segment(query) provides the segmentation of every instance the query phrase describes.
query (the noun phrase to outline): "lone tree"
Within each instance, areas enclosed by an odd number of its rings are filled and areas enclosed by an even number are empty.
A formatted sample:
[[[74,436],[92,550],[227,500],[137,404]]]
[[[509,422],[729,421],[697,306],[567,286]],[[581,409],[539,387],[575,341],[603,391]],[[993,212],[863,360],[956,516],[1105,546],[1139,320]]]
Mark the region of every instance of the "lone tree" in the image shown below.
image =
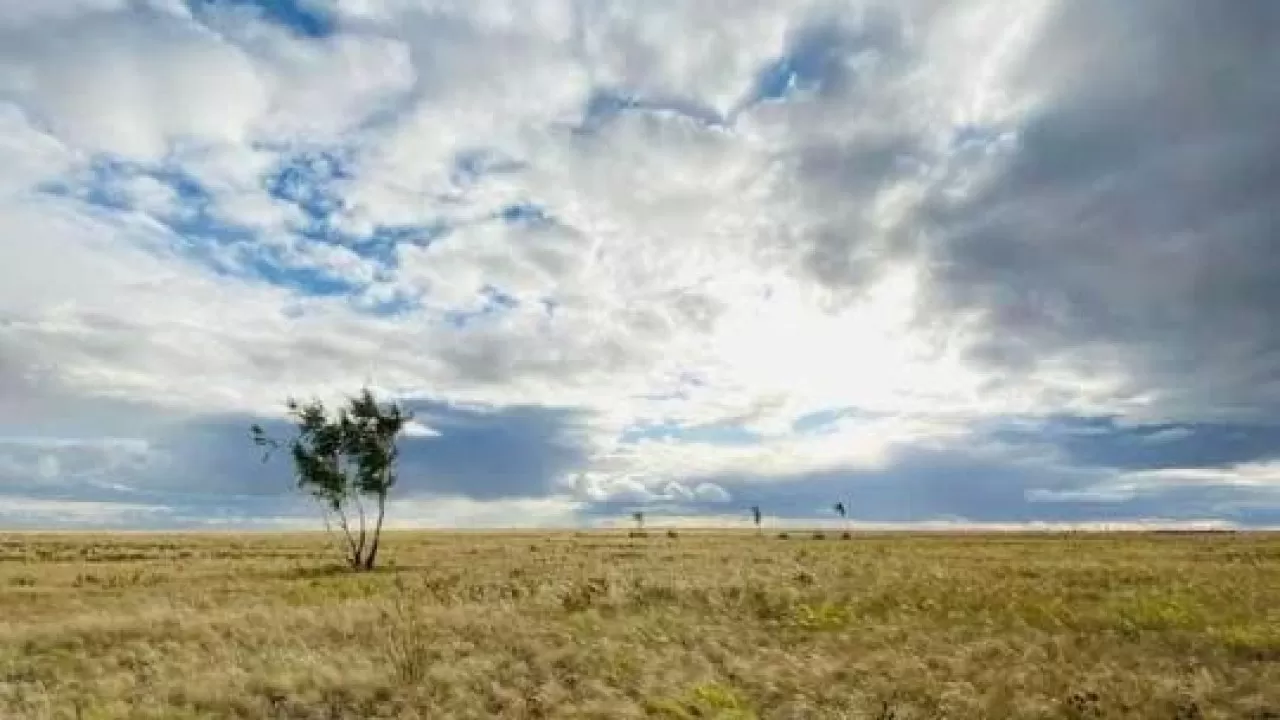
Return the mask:
[[[751,507],[752,518],[759,534],[761,531],[762,513],[760,507],[757,505]]]
[[[643,531],[644,527],[645,515],[643,511],[634,511],[632,514],[632,518],[636,525],[637,531]]]
[[[847,520],[847,510],[845,504],[842,502],[838,502],[833,506],[833,510],[840,516],[842,520]]]
[[[335,520],[345,542],[345,557],[351,568],[360,571],[373,570],[377,559],[388,494],[396,483],[397,439],[412,416],[394,402],[382,407],[367,388],[331,413],[320,399],[303,403],[289,397],[287,407],[296,427],[294,437],[284,441],[268,436],[261,426],[254,424],[250,430],[255,444],[266,449],[264,463],[278,448],[287,447],[292,457],[297,485],[316,499],[323,508],[326,528],[332,528],[331,519]],[[376,510],[371,526],[366,503],[374,503]]]

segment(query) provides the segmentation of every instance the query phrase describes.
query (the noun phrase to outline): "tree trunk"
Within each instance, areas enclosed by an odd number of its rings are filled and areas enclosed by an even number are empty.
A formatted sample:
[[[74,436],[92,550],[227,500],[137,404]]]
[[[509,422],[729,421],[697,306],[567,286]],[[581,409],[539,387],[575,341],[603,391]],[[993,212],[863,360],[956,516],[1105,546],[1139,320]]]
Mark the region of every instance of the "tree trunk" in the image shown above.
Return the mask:
[[[358,511],[359,528],[355,554],[357,559],[357,565],[365,555],[367,537],[367,519],[363,504],[358,491],[352,494]]]
[[[375,565],[378,552],[385,511],[386,493],[383,492],[378,495],[378,508],[376,522],[372,535],[372,539],[369,551],[364,560],[364,570],[372,570]]]
[[[354,569],[359,569],[361,565],[361,552],[356,546],[345,511],[339,506],[334,510],[339,519],[339,524],[347,543],[348,551],[348,562]]]

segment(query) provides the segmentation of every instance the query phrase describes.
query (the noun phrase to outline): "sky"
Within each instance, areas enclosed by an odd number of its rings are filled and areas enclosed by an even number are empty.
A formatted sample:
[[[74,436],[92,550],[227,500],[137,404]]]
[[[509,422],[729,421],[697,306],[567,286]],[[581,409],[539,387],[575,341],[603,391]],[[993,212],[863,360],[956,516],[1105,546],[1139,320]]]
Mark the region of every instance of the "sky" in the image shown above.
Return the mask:
[[[391,524],[433,527],[581,527],[614,524],[643,509],[652,524],[747,524],[754,504],[772,525],[832,523],[837,500],[863,526],[1280,526],[1280,4],[1266,0],[864,0],[0,0],[0,528],[237,528],[318,526],[315,509],[295,493],[287,463],[263,463],[247,432],[253,422],[283,432],[285,397],[337,399],[366,385],[413,410]]]

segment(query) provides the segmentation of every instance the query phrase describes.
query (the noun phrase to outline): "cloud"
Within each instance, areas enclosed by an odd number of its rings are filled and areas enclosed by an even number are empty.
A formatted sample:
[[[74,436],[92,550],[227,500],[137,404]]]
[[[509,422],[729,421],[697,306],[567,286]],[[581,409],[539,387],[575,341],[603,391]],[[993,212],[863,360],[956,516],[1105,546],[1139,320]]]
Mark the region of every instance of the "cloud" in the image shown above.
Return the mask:
[[[712,483],[704,482],[698,484],[693,491],[693,495],[699,500],[710,503],[727,503],[731,501],[732,497],[728,491],[718,485]]]
[[[266,89],[247,57],[235,48],[177,18],[152,13],[130,18],[120,13],[95,13],[74,16],[54,25],[51,32],[29,33],[15,27],[0,37],[1,54],[0,93],[10,97],[37,123],[68,143],[92,152],[110,152],[134,157],[159,158],[166,152],[169,142],[179,140],[245,142],[253,120],[266,109]],[[161,64],[150,61],[153,56],[165,57]]]
[[[152,506],[72,500],[42,500],[2,495],[0,499],[0,521],[10,528],[25,529],[75,528],[132,528],[153,526],[156,519],[164,509]]]
[[[1189,3],[947,2],[740,2],[733,10],[679,2],[532,2],[79,0],[0,9],[0,438],[0,491],[28,503],[90,503],[69,516],[157,526],[306,522],[308,507],[291,496],[287,466],[260,463],[243,435],[251,421],[278,425],[286,395],[339,398],[364,382],[420,411],[404,444],[403,507],[429,524],[588,523],[635,506],[668,517],[701,517],[759,503],[791,518],[821,518],[842,497],[861,521],[1070,522],[1151,518],[1262,524],[1272,517],[1269,472],[1280,404],[1280,336],[1275,331],[1274,173],[1277,50],[1264,30],[1280,19],[1263,6],[1192,8]]]
[[[1168,424],[1122,423],[1111,417],[1051,417],[1027,421],[1005,420],[993,431],[996,436],[1013,443],[1038,444],[1057,452],[1073,465],[1148,470],[1184,467],[1199,467],[1208,470],[1246,463],[1270,460],[1276,456],[1280,427],[1273,425],[1226,424],[1222,423]]]
[[[935,268],[931,307],[981,315],[984,332],[973,351],[987,366],[1022,375],[1055,364],[1119,374],[1124,386],[1115,407],[1156,419],[1274,418],[1277,338],[1270,318],[1277,302],[1269,278],[1274,275],[1275,169],[1263,159],[1275,154],[1280,137],[1263,118],[1277,111],[1280,93],[1265,81],[1280,57],[1259,29],[1278,19],[1272,7],[1221,7],[1202,14],[1180,4],[1139,3],[1126,8],[1064,3],[1014,79],[1016,86],[1037,96],[1036,106],[1020,122],[1015,139],[987,180],[955,198],[926,203]],[[1237,82],[1220,82],[1229,73]]]

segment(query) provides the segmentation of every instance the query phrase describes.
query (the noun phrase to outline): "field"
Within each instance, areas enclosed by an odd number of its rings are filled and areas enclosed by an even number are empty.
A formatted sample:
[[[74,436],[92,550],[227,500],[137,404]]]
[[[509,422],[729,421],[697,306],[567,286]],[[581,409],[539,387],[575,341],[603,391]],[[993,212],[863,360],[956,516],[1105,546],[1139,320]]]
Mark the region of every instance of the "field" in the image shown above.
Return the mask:
[[[1280,718],[1280,534],[827,536],[653,531],[641,539],[618,533],[473,534],[392,533],[379,572],[352,575],[333,566],[334,550],[323,535],[0,535],[0,717],[7,718],[894,718]]]

